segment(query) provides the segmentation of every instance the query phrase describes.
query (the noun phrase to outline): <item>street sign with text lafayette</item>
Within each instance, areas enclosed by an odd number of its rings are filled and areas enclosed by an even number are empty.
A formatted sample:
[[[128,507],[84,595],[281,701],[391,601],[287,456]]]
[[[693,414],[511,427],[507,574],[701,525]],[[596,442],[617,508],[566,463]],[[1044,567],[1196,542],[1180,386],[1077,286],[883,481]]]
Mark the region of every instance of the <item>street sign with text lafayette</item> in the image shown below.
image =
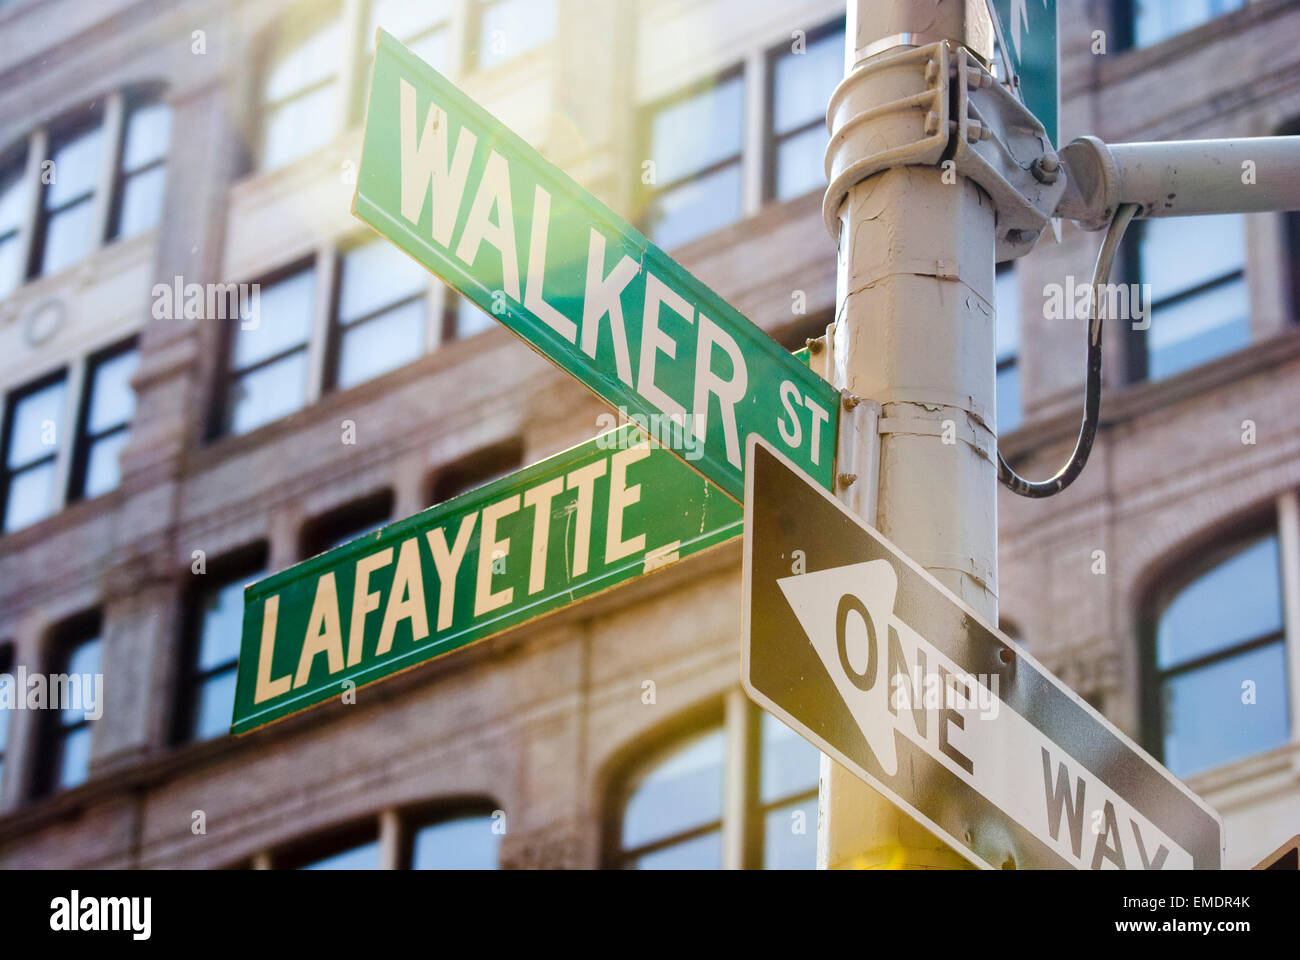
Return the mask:
[[[1223,827],[1218,814],[1008,637],[993,628],[941,584],[774,451],[757,441],[751,447],[745,509],[741,680],[752,698],[976,864],[987,868],[1202,869],[1221,866]]]
[[[753,432],[764,437],[829,490],[840,403],[837,392],[686,270],[388,34],[381,32],[373,69],[354,207],[355,214],[610,404],[633,415],[685,424],[702,442],[702,456],[692,465],[737,501],[743,496],[745,438]],[[509,371],[502,371],[502,389],[510,389]]]
[[[240,734],[527,621],[739,536],[743,517],[740,506],[630,424],[252,584],[246,590],[232,734]]]

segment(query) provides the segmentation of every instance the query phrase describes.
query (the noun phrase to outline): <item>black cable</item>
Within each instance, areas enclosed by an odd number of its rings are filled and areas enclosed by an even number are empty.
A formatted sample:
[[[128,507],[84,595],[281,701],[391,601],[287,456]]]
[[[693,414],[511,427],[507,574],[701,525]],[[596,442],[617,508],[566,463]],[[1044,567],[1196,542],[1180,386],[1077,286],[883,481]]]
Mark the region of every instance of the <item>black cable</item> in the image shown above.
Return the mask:
[[[1061,492],[1075,480],[1086,464],[1098,429],[1102,380],[1102,320],[1101,316],[1102,288],[1108,281],[1114,257],[1126,229],[1139,207],[1135,204],[1120,205],[1113,217],[1098,255],[1093,278],[1090,310],[1086,389],[1083,420],[1075,447],[1069,461],[1052,477],[1043,481],[1030,481],[1018,475],[998,451],[998,479],[1009,489],[1019,495],[1030,498],[1044,498]]]

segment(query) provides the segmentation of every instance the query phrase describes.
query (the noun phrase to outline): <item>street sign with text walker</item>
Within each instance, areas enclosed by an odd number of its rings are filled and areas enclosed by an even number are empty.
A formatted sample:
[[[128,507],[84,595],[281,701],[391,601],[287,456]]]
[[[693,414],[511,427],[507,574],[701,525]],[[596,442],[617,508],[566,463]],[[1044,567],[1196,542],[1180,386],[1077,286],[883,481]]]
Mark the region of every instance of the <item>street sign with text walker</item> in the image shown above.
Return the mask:
[[[391,36],[380,31],[372,75],[354,206],[355,214],[608,403],[633,415],[681,423],[702,442],[703,456],[690,464],[738,502],[743,494],[744,437],[758,432],[829,490],[832,485],[832,460],[839,419],[839,394],[693,275]]]

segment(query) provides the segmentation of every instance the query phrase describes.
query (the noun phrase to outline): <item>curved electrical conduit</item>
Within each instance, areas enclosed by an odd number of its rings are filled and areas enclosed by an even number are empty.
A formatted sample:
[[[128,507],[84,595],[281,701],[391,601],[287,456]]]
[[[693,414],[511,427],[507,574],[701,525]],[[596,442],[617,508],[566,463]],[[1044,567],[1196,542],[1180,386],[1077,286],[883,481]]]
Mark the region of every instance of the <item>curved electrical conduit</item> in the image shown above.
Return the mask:
[[[1135,204],[1124,204],[1119,207],[1112,219],[1097,258],[1092,284],[1087,361],[1088,366],[1083,420],[1075,447],[1069,460],[1054,476],[1042,481],[1030,481],[1017,474],[998,451],[998,479],[1009,489],[1019,495],[1030,498],[1044,498],[1061,492],[1077,478],[1086,464],[1098,429],[1102,379],[1101,319],[1102,287],[1107,283],[1118,246],[1130,222],[1140,207]]]

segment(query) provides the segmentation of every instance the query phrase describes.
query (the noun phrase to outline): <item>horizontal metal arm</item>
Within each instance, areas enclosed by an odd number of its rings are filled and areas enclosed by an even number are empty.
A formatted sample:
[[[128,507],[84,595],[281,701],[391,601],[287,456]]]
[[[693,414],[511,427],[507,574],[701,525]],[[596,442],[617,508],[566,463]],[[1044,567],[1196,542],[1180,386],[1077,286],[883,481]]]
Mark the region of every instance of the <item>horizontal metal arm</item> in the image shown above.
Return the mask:
[[[1079,138],[1061,150],[1061,159],[1067,173],[1067,188],[1055,214],[1078,222],[1087,229],[1101,229],[1109,223],[1121,205],[1132,204],[1138,208],[1137,218],[1300,210],[1300,136],[1136,143],[1109,145],[1094,137]]]

